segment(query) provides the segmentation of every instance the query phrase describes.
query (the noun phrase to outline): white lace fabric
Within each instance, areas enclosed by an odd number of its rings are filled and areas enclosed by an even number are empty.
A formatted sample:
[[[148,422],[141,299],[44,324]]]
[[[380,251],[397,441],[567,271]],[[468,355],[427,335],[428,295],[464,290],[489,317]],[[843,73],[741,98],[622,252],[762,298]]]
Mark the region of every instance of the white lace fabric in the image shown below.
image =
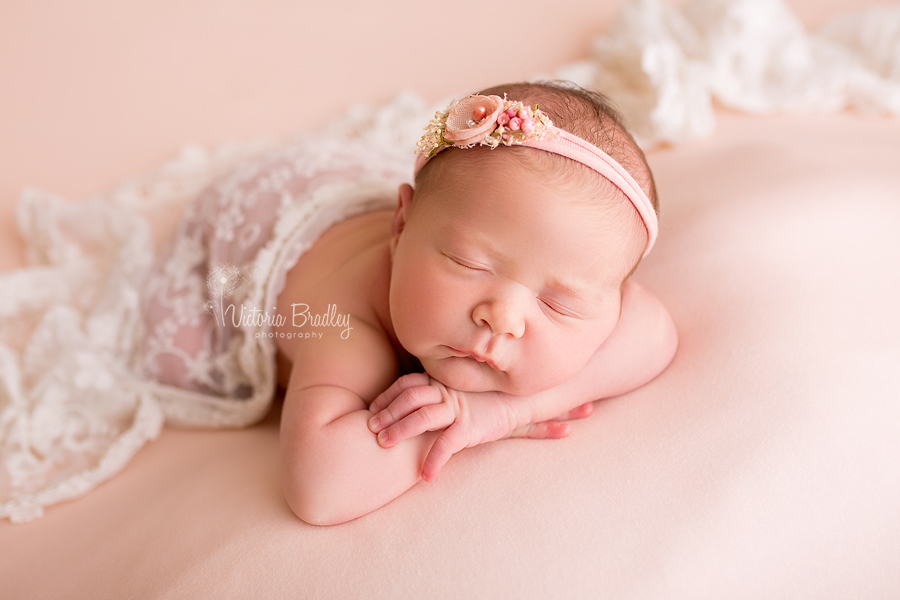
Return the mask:
[[[173,161],[92,201],[72,203],[47,193],[25,191],[18,206],[18,225],[28,249],[29,267],[0,275],[0,515],[18,523],[40,517],[45,506],[81,495],[121,470],[144,444],[157,436],[164,422],[207,427],[242,426],[255,422],[268,408],[275,387],[274,341],[254,336],[255,330],[217,325],[208,282],[210,271],[222,265],[243,277],[243,285],[219,290],[219,300],[260,308],[273,306],[286,271],[326,228],[352,214],[393,203],[397,184],[411,176],[415,142],[441,101],[429,110],[414,94],[403,94],[380,108],[357,107],[323,131],[281,144],[262,142],[225,145],[211,155],[191,146]],[[900,5],[875,8],[837,19],[813,35],[806,32],[781,0],[695,0],[679,7],[655,0],[634,0],[626,4],[616,25],[595,41],[591,59],[561,67],[554,75],[602,90],[614,99],[644,146],[679,142],[710,133],[714,126],[712,98],[728,106],[754,112],[837,110],[847,106],[875,113],[900,114]],[[183,208],[187,210],[168,252],[156,258],[145,213],[162,207]]]
[[[19,207],[19,223],[33,266],[0,277],[0,448],[3,464],[1,515],[20,523],[40,516],[45,505],[80,495],[120,470],[140,447],[157,436],[163,423],[201,427],[239,427],[254,423],[266,413],[275,393],[275,340],[254,334],[269,330],[266,326],[238,327],[210,307],[209,273],[223,267],[242,273],[245,284],[224,299],[238,311],[273,307],[288,269],[328,227],[352,215],[394,205],[398,185],[411,177],[412,145],[399,150],[371,139],[378,137],[371,127],[363,134],[310,136],[260,152],[258,148],[227,152],[223,158],[202,160],[194,150],[160,170],[160,181],[127,184],[108,197],[76,204],[34,191],[24,194]],[[165,253],[155,258],[149,223],[133,205],[173,204],[193,196]]]
[[[900,4],[873,7],[833,19],[815,32],[808,32],[783,0],[694,0],[679,6],[659,0],[634,0],[625,4],[611,30],[595,39],[590,58],[558,69],[555,75],[601,91],[613,98],[625,117],[630,129],[641,145],[675,144],[711,134],[715,126],[713,101],[730,108],[753,113],[819,113],[851,108],[867,114],[900,114]]]

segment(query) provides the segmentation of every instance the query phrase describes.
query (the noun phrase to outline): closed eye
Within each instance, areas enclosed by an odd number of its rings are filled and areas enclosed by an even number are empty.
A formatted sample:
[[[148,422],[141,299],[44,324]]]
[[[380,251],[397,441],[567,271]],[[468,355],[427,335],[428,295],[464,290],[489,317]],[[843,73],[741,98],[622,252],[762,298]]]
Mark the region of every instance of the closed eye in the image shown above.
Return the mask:
[[[577,300],[573,300],[574,306],[568,303],[561,304],[551,299],[539,298],[538,299],[542,306],[554,316],[563,317],[577,321],[585,321],[595,318],[597,314],[595,308],[587,305]]]
[[[468,270],[475,271],[488,271],[484,268],[460,259],[448,254],[444,254],[447,258],[457,265],[458,265]]]
[[[548,308],[555,313],[561,316],[572,317],[576,317],[576,315],[564,307],[551,301],[542,298],[538,298],[539,302],[544,306]]]

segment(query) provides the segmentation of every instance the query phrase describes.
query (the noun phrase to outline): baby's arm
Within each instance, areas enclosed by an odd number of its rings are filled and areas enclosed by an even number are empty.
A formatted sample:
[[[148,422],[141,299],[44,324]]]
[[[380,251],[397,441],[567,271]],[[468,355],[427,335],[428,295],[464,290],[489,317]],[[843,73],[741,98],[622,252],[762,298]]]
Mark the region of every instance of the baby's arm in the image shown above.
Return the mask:
[[[326,333],[322,339],[299,346],[295,357],[282,414],[280,439],[283,489],[287,501],[293,511],[306,522],[319,525],[340,523],[360,516],[382,506],[403,493],[419,480],[423,462],[439,432],[428,432],[411,437],[393,449],[381,448],[367,426],[370,415],[367,402],[389,386],[397,376],[398,367],[394,351],[383,332],[355,318],[353,334],[346,339]]]
[[[677,345],[677,333],[666,308],[658,298],[637,284],[630,281],[624,285],[621,315],[615,329],[578,374],[556,387],[530,396],[515,396],[498,392],[466,393],[451,390],[433,380],[424,381],[430,386],[438,388],[441,393],[429,396],[419,391],[414,395],[395,385],[372,403],[370,409],[377,413],[370,423],[370,429],[381,434],[378,442],[387,447],[425,431],[448,428],[434,444],[423,467],[423,479],[431,481],[452,454],[466,447],[506,437],[516,430],[521,435],[531,435],[522,428],[538,428],[533,437],[562,437],[568,434],[568,425],[551,423],[551,419],[565,414],[567,419],[584,415],[584,403],[625,393],[641,386],[653,379],[672,361]]]

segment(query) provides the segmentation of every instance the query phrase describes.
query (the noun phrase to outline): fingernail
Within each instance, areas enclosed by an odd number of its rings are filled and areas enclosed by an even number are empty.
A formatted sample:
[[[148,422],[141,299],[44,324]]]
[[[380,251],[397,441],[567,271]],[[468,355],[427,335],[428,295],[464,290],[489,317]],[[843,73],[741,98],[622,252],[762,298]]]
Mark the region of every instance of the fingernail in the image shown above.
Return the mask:
[[[381,424],[381,419],[377,416],[373,416],[368,422],[368,426],[372,432],[376,432]]]
[[[388,430],[383,430],[378,434],[377,438],[379,442],[382,445],[389,439]]]

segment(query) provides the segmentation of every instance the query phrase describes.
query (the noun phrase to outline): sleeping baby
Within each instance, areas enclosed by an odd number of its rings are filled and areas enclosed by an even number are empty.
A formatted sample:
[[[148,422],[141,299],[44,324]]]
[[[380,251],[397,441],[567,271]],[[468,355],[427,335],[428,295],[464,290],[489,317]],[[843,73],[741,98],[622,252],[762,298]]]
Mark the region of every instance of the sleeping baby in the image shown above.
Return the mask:
[[[193,204],[148,287],[142,369],[162,385],[180,389],[199,406],[247,402],[274,389],[259,389],[269,372],[285,390],[280,435],[283,489],[288,505],[305,522],[321,525],[340,523],[376,510],[422,480],[431,482],[454,453],[476,445],[509,437],[562,438],[570,432],[568,421],[590,415],[594,400],[622,394],[649,382],[671,362],[678,341],[674,327],[662,302],[629,278],[657,237],[657,199],[652,175],[643,155],[603,96],[566,83],[501,84],[464,99],[436,115],[419,143],[413,184],[400,183],[392,162],[367,145],[332,147],[325,141],[272,154],[222,179]]]

